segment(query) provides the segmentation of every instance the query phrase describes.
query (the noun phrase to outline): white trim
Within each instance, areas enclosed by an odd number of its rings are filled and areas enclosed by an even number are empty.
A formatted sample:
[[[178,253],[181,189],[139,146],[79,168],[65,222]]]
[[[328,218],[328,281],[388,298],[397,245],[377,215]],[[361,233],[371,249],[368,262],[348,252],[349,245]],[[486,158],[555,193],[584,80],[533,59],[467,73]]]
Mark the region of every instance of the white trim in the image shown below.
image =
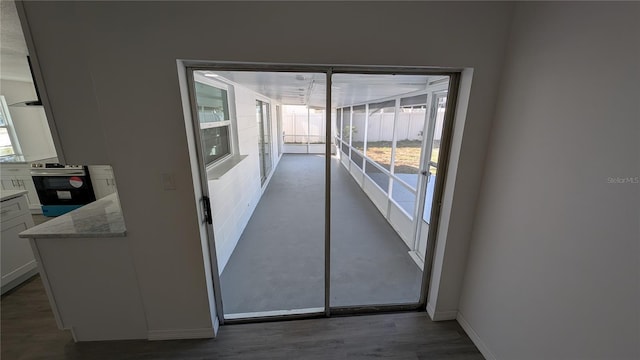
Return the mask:
[[[316,308],[309,308],[286,310],[279,310],[267,311],[255,312],[241,313],[225,314],[224,316],[226,320],[239,319],[280,316],[293,315],[309,314],[322,313],[325,311],[324,307],[318,307]]]
[[[233,85],[225,79],[221,77],[215,78],[207,77],[195,71],[199,70],[194,70],[194,81],[209,85],[215,87],[220,88],[224,90],[229,91],[229,87]],[[231,114],[228,115],[231,117]]]
[[[427,307],[427,311],[432,321],[441,321],[454,320],[456,319],[458,315],[458,311],[456,310],[442,311],[436,311],[434,305],[430,302],[428,302]]]
[[[417,250],[410,250],[412,251],[408,251],[409,255],[420,269],[422,271],[424,271],[424,262],[420,257],[417,252]]]
[[[431,302],[427,302],[427,304],[426,309],[428,314],[432,320],[433,320],[435,312],[435,308],[433,304]]]
[[[34,271],[32,270],[37,269],[37,264],[35,259],[24,264],[3,276],[1,281],[5,283],[1,286],[4,287],[17,279],[19,279],[28,273]],[[13,285],[15,286],[21,282]],[[23,278],[23,281],[27,279]]]
[[[163,340],[191,339],[211,338],[215,338],[215,324],[213,328],[187,329],[165,330],[154,330],[148,331],[148,341]]]
[[[432,319],[434,321],[442,321],[455,320],[457,317],[458,311],[456,310],[452,310],[450,311],[438,311],[434,312],[434,315]]]
[[[220,326],[220,322],[218,317],[216,316],[214,319],[213,329],[214,331],[214,337],[216,337],[219,331]]]
[[[32,277],[38,274],[39,270],[38,271],[37,265],[34,260],[33,262],[21,267],[21,268],[17,270],[24,270],[25,266],[32,264],[34,265],[31,268],[23,273],[8,281],[3,285],[1,287],[1,293],[3,294],[19,285],[28,280]]]
[[[231,126],[231,120],[222,120],[220,121],[210,122],[200,123],[200,130],[226,126]]]
[[[487,346],[482,340],[477,333],[466,320],[462,314],[458,312],[456,319],[460,325],[464,330],[475,345],[484,357],[488,360],[496,360],[497,358],[490,350]]]
[[[76,333],[73,327],[71,327],[66,330],[69,330],[71,334],[74,341],[75,342],[77,343],[79,341]]]

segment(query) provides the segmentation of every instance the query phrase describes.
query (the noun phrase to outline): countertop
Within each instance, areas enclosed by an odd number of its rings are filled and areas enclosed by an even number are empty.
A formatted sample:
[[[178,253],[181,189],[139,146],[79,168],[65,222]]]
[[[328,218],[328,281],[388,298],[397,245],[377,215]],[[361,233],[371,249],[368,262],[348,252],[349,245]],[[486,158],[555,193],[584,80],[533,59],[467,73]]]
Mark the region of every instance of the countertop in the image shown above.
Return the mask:
[[[29,229],[19,234],[20,238],[83,238],[124,237],[126,234],[126,230],[117,193],[113,193],[103,198],[77,209]]]
[[[41,163],[58,162],[58,160],[55,156],[53,157],[46,157],[44,158],[40,157],[36,158],[26,157],[23,155],[9,155],[0,157],[0,164],[4,164],[9,165],[13,164],[17,165],[24,164],[24,165],[34,163]]]
[[[4,156],[0,157],[0,163],[26,164],[28,162],[23,155],[6,155],[8,156]]]
[[[22,194],[26,194],[29,192],[26,190],[1,190],[0,193],[0,201],[3,201],[15,198],[24,195]]]

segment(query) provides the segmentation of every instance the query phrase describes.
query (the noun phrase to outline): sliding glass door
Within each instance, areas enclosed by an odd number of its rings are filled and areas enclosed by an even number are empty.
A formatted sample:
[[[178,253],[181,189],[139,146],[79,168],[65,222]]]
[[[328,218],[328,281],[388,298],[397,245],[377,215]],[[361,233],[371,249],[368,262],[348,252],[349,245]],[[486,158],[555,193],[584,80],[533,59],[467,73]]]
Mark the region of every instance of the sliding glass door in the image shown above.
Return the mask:
[[[256,100],[256,114],[258,126],[258,137],[260,172],[261,183],[264,184],[271,170],[272,165],[271,148],[271,131],[270,104],[264,101]]]
[[[420,302],[422,286],[424,251],[416,247],[416,232],[423,217],[419,199],[424,199],[430,178],[425,175],[430,166],[431,145],[436,118],[429,116],[428,107],[439,92],[446,92],[449,82],[448,76],[432,75],[337,74],[332,77],[332,85],[338,88],[348,88],[359,94],[376,94],[357,98],[335,96],[333,100],[338,114],[336,155],[332,161],[331,185],[331,305],[333,309],[354,308],[365,306],[383,307],[396,306],[412,306]]]
[[[416,254],[422,262],[425,260],[431,215],[434,202],[434,196],[436,180],[438,172],[439,155],[443,138],[443,131],[447,101],[447,90],[440,90],[433,94],[430,102],[429,123],[427,142],[427,168],[423,171],[426,178],[426,182],[425,191],[423,196],[422,215],[419,222],[416,237]]]
[[[333,68],[308,72],[285,68],[272,71],[266,66],[263,70],[227,67],[200,68],[192,71],[194,112],[197,116],[200,158],[213,160],[202,165],[206,178],[202,185],[210,201],[211,241],[216,252],[217,271],[213,277],[220,286],[218,297],[222,299],[223,321],[296,316],[325,315],[382,309],[415,309],[424,308],[428,275],[423,271],[429,245],[429,218],[438,193],[435,184],[439,164],[445,156],[443,130],[447,123],[448,95],[455,75],[417,69],[396,74],[384,70],[361,73]],[[208,128],[224,129],[224,135],[209,134]]]

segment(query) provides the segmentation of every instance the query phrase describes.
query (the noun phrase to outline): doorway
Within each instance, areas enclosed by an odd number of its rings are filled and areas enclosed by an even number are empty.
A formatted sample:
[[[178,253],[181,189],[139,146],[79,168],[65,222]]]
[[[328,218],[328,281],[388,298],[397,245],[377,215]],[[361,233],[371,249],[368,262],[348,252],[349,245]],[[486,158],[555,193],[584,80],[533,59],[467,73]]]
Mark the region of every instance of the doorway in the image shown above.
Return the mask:
[[[424,254],[426,253],[429,230],[429,225],[431,221],[432,208],[434,204],[434,195],[436,179],[438,172],[439,155],[443,138],[443,129],[447,100],[447,90],[441,89],[434,92],[432,100],[429,105],[430,122],[432,126],[429,130],[425,144],[426,148],[427,169],[425,171],[426,181],[424,194],[420,200],[420,206],[423,210],[420,219],[417,223],[415,251],[411,254],[416,258],[418,262],[424,264],[425,259]]]
[[[271,156],[272,151],[271,146],[271,126],[270,105],[267,101],[256,100],[256,113],[258,128],[258,152],[260,167],[260,172],[261,184],[264,184],[271,171],[272,162],[273,160]]]
[[[204,173],[203,188],[205,212],[211,215],[206,227],[216,258],[214,275],[220,322],[229,322],[316,316],[384,310],[424,309],[429,275],[423,263],[431,254],[427,251],[429,236],[420,241],[424,228],[421,222],[434,198],[428,194],[429,184],[437,177],[429,175],[433,155],[438,162],[446,161],[447,151],[434,151],[438,118],[431,110],[439,100],[438,94],[454,95],[459,74],[425,69],[256,66],[207,64],[187,67],[198,150],[197,157]],[[288,153],[286,145],[286,116],[281,126],[280,115],[289,106],[303,107],[307,114],[305,134],[292,134],[305,137],[305,154]],[[220,114],[230,113],[221,122],[229,126],[210,136],[202,119],[207,117],[205,109]],[[440,129],[451,126],[452,110],[445,97]],[[312,129],[311,110],[323,119]],[[203,81],[216,89],[201,95]],[[312,137],[322,151],[309,152]],[[211,162],[203,161],[229,148],[227,153]],[[251,126],[246,115],[250,106],[256,126]],[[212,94],[216,94],[217,102],[212,106]],[[257,147],[247,140],[257,138]],[[448,140],[439,134],[439,143]]]

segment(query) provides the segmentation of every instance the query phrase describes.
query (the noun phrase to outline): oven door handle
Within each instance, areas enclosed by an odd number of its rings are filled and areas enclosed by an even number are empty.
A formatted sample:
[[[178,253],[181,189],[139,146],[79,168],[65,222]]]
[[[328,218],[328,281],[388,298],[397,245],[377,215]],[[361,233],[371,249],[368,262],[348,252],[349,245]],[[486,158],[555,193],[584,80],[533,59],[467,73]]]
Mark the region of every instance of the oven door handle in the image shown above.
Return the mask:
[[[30,174],[34,177],[41,176],[57,176],[61,177],[74,176],[86,176],[86,175],[85,171],[81,170],[77,171],[68,171],[63,173],[59,172],[33,172]]]

